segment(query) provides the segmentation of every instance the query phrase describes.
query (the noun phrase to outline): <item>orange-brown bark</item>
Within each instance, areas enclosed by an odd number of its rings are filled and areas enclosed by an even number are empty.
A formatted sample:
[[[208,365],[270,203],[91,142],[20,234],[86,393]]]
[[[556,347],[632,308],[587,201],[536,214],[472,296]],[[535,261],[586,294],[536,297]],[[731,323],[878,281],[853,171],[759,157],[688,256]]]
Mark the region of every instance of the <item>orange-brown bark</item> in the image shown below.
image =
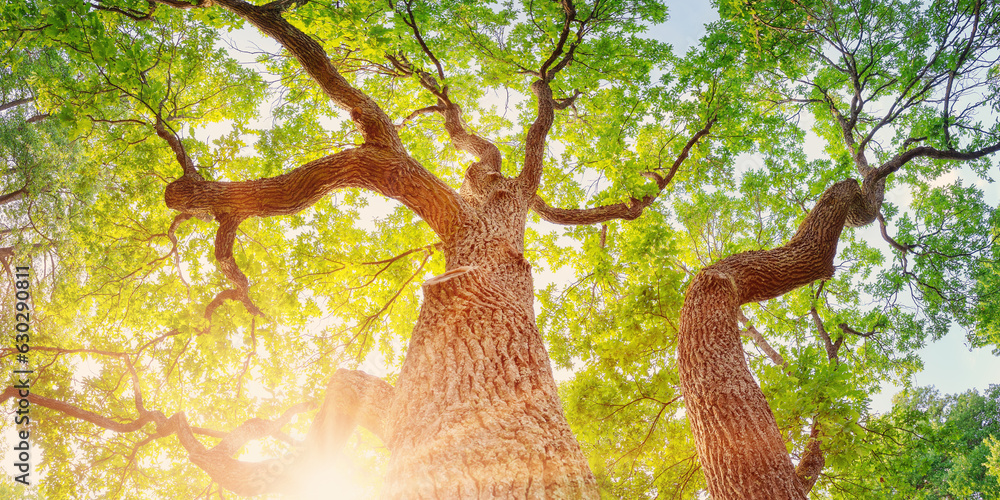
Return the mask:
[[[929,147],[916,147],[900,153],[876,168],[871,166],[854,141],[850,127],[844,126],[844,141],[851,151],[863,182],[848,180],[837,183],[827,189],[788,243],[777,249],[747,252],[729,257],[702,270],[691,283],[683,305],[678,343],[678,362],[681,384],[697,447],[712,496],[721,499],[766,499],[803,498],[815,482],[823,466],[820,429],[815,425],[798,471],[793,468],[771,411],[746,365],[737,327],[740,305],[774,298],[813,281],[831,277],[838,240],[843,228],[868,225],[877,219],[884,197],[886,177],[915,158],[970,160],[1000,151],[1000,143],[970,152],[944,151]],[[837,346],[827,338],[825,344],[831,360],[835,360]],[[842,124],[847,123],[833,110]]]
[[[800,499],[805,497],[806,487],[796,474],[770,408],[747,366],[737,325],[740,304],[773,298],[815,280],[832,276],[837,242],[850,211],[866,209],[858,182],[849,179],[831,186],[823,195],[787,245],[773,250],[749,252],[732,256],[702,270],[691,283],[682,308],[678,352],[680,378],[688,415],[711,494],[717,499]],[[808,475],[814,482],[815,475],[811,469]]]

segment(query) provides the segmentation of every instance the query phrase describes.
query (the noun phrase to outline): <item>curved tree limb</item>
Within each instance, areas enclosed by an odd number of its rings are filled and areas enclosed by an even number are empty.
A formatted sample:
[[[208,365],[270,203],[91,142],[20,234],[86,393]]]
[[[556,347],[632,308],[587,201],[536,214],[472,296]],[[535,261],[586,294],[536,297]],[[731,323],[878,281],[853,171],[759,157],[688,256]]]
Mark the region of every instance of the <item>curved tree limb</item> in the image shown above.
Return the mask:
[[[237,216],[225,215],[220,218],[220,224],[214,244],[216,261],[219,268],[235,288],[220,292],[206,308],[205,317],[211,319],[214,312],[226,299],[233,299],[242,302],[247,311],[254,315],[264,317],[264,313],[253,303],[249,296],[249,280],[236,264],[233,253],[237,230],[243,219]]]
[[[554,121],[554,115],[555,103],[551,89],[546,79],[540,79],[533,82],[530,88],[537,98],[537,112],[536,119],[529,128],[525,140],[525,155],[521,171],[517,177],[521,191],[531,197],[537,191],[544,168],[545,139]]]
[[[872,175],[866,177],[864,182],[865,186],[878,182],[890,174],[895,172],[910,161],[917,158],[926,158],[944,160],[959,160],[963,161],[974,160],[1000,151],[1000,141],[992,145],[979,149],[967,152],[950,150],[941,150],[928,146],[919,146],[898,154],[877,168]]]
[[[402,202],[421,217],[447,242],[460,225],[458,221],[464,212],[462,202],[455,192],[411,158],[383,148],[362,147],[323,157],[276,177],[240,182],[209,182],[200,177],[179,139],[158,122],[156,126],[157,132],[172,147],[186,174],[166,187],[164,198],[167,207],[182,212],[171,225],[170,235],[178,222],[191,215],[204,219],[217,218],[220,224],[215,241],[215,254],[220,270],[235,287],[219,293],[206,308],[206,317],[210,317],[221,303],[229,299],[240,300],[251,314],[264,315],[248,296],[249,281],[236,265],[232,252],[239,223],[250,217],[266,217],[292,214],[311,206],[334,189],[349,187],[366,188]]]
[[[27,193],[27,184],[25,186],[19,189],[0,195],[0,207],[17,201],[24,197]]]
[[[449,103],[443,106],[439,103],[439,111],[445,119],[445,128],[455,148],[472,154],[479,158],[479,162],[489,171],[499,174],[502,160],[500,151],[493,143],[478,135],[467,132],[461,117],[461,109],[457,104]]]
[[[0,112],[25,104],[27,104],[35,101],[35,97],[25,97],[23,98],[18,98],[8,102],[0,103]]]
[[[364,153],[346,151],[313,161],[283,176],[246,183],[213,183],[203,194],[210,197],[209,191],[214,191],[220,196],[226,196],[228,190],[249,187],[303,188],[308,192],[294,201],[274,192],[254,193],[265,197],[252,209],[220,206],[196,207],[221,212],[231,211],[245,217],[279,215],[293,213],[313,203],[331,189],[339,187],[362,187],[399,200],[411,208],[442,236],[447,236],[458,217],[458,200],[454,191],[406,154],[393,125],[382,109],[367,95],[350,85],[336,69],[320,44],[284,19],[281,14],[289,2],[275,2],[262,6],[253,5],[242,0],[212,0],[190,4],[174,0],[155,0],[169,6],[189,8],[219,5],[245,19],[279,43],[297,59],[303,68],[336,104],[349,112],[365,139]],[[356,177],[329,186],[329,176],[322,179],[312,176],[324,168],[333,169],[332,176],[339,174]],[[187,174],[192,167],[190,159],[180,153],[172,139],[164,137],[170,143]],[[347,159],[354,171],[338,168],[340,159]],[[168,207],[172,191],[168,185]],[[298,181],[309,186],[291,185]],[[429,205],[420,201],[433,200]],[[281,198],[273,204],[268,201]]]
[[[897,171],[909,162],[917,158],[926,158],[944,160],[955,160],[970,161],[1000,151],[1000,141],[990,146],[976,150],[966,152],[947,150],[941,150],[928,146],[918,146],[898,154],[876,168],[871,168],[864,173],[864,179],[861,187],[864,201],[863,210],[855,210],[850,213],[846,223],[847,227],[859,227],[867,225],[877,220],[884,197],[886,179],[888,175]]]
[[[460,194],[466,197],[481,200],[486,198],[493,183],[501,178],[502,155],[496,145],[481,136],[468,132],[462,120],[462,111],[460,106],[452,101],[448,94],[448,86],[444,84],[446,78],[443,67],[423,38],[410,4],[406,3],[406,13],[399,13],[405,24],[410,28],[423,51],[436,66],[437,76],[417,68],[402,55],[396,56],[386,55],[396,69],[406,75],[419,75],[419,84],[437,98],[437,104],[417,110],[404,119],[403,123],[420,114],[431,112],[438,112],[445,119],[445,129],[455,148],[476,156],[479,160],[467,168]]]
[[[605,222],[616,219],[627,220],[633,220],[639,217],[644,209],[653,203],[656,197],[652,195],[646,196],[641,199],[632,198],[631,203],[624,202],[611,205],[581,209],[566,209],[551,207],[539,196],[535,195],[532,200],[530,206],[542,219],[552,223],[564,225],[585,225]]]
[[[567,50],[566,45],[570,35],[572,23],[576,20],[576,10],[572,0],[561,0],[560,3],[564,12],[564,22],[555,48],[546,60],[542,64],[539,71],[540,78],[546,82],[550,81],[555,74],[571,60],[576,47],[580,40],[579,37]],[[561,56],[563,60],[559,60]]]
[[[569,107],[578,95],[557,101],[553,97],[552,91],[549,85],[557,73],[573,60],[575,51],[582,41],[591,21],[594,21],[600,8],[600,2],[595,3],[594,9],[586,19],[577,19],[577,12],[572,0],[560,0],[564,13],[564,21],[555,48],[539,68],[538,79],[529,87],[538,100],[536,119],[529,128],[525,141],[525,158],[518,180],[521,190],[530,202],[538,188],[544,167],[544,159],[545,139],[554,121],[554,110]],[[571,33],[574,22],[579,24],[575,34]],[[570,41],[571,36],[575,37]]]
[[[673,179],[679,168],[688,157],[692,148],[703,138],[709,134],[712,127],[717,121],[717,117],[713,116],[706,122],[705,126],[693,135],[684,146],[665,176],[653,171],[643,174],[656,182],[658,190],[656,194],[648,195],[640,199],[631,198],[630,202],[583,209],[562,209],[549,206],[540,196],[536,195],[532,198],[530,206],[542,219],[553,223],[567,225],[574,225],[600,223],[615,219],[632,220],[641,215],[642,211],[653,203],[657,197]]]
[[[167,126],[159,116],[154,124],[154,129],[157,135],[167,143],[173,152],[183,171],[183,175],[198,180],[204,180],[193,161],[188,154],[179,137],[171,130],[167,130]]]
[[[336,105],[349,112],[367,144],[391,149],[402,153],[404,149],[391,121],[382,109],[366,94],[353,86],[341,75],[333,65],[330,58],[320,44],[284,19],[281,14],[287,6],[280,3],[258,6],[239,0],[214,0],[214,3],[221,6],[247,20],[265,34],[274,39],[293,55],[305,70]]]
[[[245,495],[269,493],[294,492],[302,480],[302,476],[310,471],[310,464],[331,464],[356,425],[363,425],[384,440],[385,434],[385,415],[392,398],[392,388],[382,380],[359,371],[341,370],[336,372],[329,383],[323,404],[313,423],[302,447],[293,449],[282,458],[253,463],[232,459],[231,455],[249,440],[256,439],[279,427],[279,423],[255,419],[241,425],[227,444],[221,443],[211,450],[206,450],[198,443],[184,444],[183,426],[176,430],[180,439],[191,455],[191,460],[209,474],[212,479],[228,490]],[[287,410],[281,419],[289,415]]]
[[[825,459],[821,447],[821,426],[818,422],[814,421],[811,427],[810,436],[805,449],[799,460],[799,464],[795,467],[795,472],[803,491],[807,494],[813,487],[818,479],[820,473],[825,465]]]
[[[164,199],[168,207],[182,212],[220,217],[227,215],[241,218],[264,217],[293,214],[314,204],[332,190],[350,187],[364,188],[397,200],[413,210],[446,242],[449,238],[463,213],[461,201],[454,191],[410,157],[380,148],[360,147],[319,158],[279,176],[248,181],[230,182],[200,182],[183,177],[167,186]]]
[[[158,119],[154,128],[159,136],[168,142],[184,172],[184,176],[167,186],[165,200],[168,207],[201,218],[217,218],[220,222],[215,251],[220,268],[235,287],[216,296],[205,312],[209,316],[226,299],[238,299],[254,314],[262,314],[248,297],[248,279],[237,267],[232,256],[232,247],[239,222],[249,217],[265,217],[291,214],[314,204],[331,190],[344,187],[366,188],[402,202],[427,222],[443,241],[448,241],[459,226],[465,210],[457,193],[407,154],[392,123],[381,108],[368,96],[348,83],[333,65],[322,46],[283,18],[281,13],[295,2],[277,1],[259,7],[241,0],[202,1],[196,4],[157,0],[172,7],[189,8],[219,5],[240,16],[277,41],[297,59],[303,68],[336,104],[349,112],[366,142],[362,147],[320,158],[278,177],[241,182],[207,182],[198,174],[194,163],[175,134],[167,130],[162,120]]]
[[[880,232],[884,240],[890,244],[895,249],[900,252],[904,260],[906,255],[911,249],[909,245],[904,245],[896,240],[888,234],[886,221],[880,210],[880,212],[876,215],[880,228]]]
[[[700,271],[690,285],[682,308],[678,352],[680,380],[697,446],[711,494],[719,498],[776,499],[805,497],[803,485],[796,475],[770,408],[747,366],[738,333],[737,312],[741,304],[773,298],[817,279],[825,279],[833,275],[833,259],[839,237],[850,212],[864,209],[860,187],[855,180],[847,180],[833,185],[824,193],[786,246],[771,250],[747,252],[729,257]]]
[[[841,232],[845,227],[868,224],[877,219],[881,206],[886,176],[916,157],[966,160],[975,159],[1000,150],[1000,143],[974,152],[943,151],[927,147],[913,148],[870,170],[860,186],[856,180],[841,181],[827,188],[787,245],[772,250],[746,252],[729,257],[703,269],[690,284],[681,313],[681,324],[678,342],[678,361],[682,391],[687,402],[688,413],[711,493],[719,498],[804,498],[809,482],[797,478],[814,478],[812,473],[796,476],[769,406],[747,367],[739,340],[736,311],[741,304],[774,298],[815,280],[830,278],[834,272],[833,260]],[[824,338],[829,355],[835,356],[838,346]],[[818,441],[810,441],[808,454],[819,455]],[[821,334],[826,333],[814,310],[813,315]],[[753,483],[746,483],[745,478],[755,478]]]

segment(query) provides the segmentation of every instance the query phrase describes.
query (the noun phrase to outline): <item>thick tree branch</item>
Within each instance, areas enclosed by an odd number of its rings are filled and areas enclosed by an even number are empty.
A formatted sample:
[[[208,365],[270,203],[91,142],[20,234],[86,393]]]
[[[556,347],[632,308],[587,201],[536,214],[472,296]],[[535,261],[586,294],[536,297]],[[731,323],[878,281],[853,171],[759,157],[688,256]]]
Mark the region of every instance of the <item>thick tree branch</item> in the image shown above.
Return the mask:
[[[244,423],[235,431],[238,435],[227,444],[221,443],[211,450],[196,453],[186,446],[191,455],[191,460],[202,468],[217,482],[228,490],[245,495],[269,493],[293,492],[304,482],[310,479],[304,476],[323,467],[330,467],[356,425],[362,425],[384,440],[386,434],[385,419],[392,396],[392,387],[382,380],[359,371],[341,370],[336,372],[329,383],[323,405],[315,418],[302,447],[292,449],[283,459],[249,463],[231,458],[232,454],[251,439],[256,439],[276,430],[289,415],[288,410],[278,422],[269,422],[258,419]]]
[[[525,141],[525,160],[518,178],[521,190],[530,202],[539,185],[544,165],[545,139],[553,123],[555,109],[563,109],[571,105],[579,93],[570,98],[557,102],[554,98],[549,84],[558,72],[573,60],[575,51],[583,39],[588,23],[594,19],[599,9],[599,1],[595,6],[589,17],[583,20],[576,19],[577,12],[572,0],[560,0],[564,13],[564,22],[555,48],[539,69],[539,78],[530,87],[538,102],[536,119],[529,128]],[[573,23],[579,24],[574,40],[569,42]]]
[[[416,110],[403,120],[403,123],[423,113],[436,112],[442,115],[445,121],[445,128],[454,147],[478,157],[478,161],[467,167],[460,193],[467,201],[475,200],[480,202],[488,198],[490,194],[496,190],[496,182],[503,178],[501,173],[502,157],[498,148],[491,142],[480,136],[468,132],[462,120],[462,108],[449,98],[447,85],[442,85],[445,77],[442,67],[422,38],[414,16],[408,3],[404,21],[411,29],[426,54],[434,61],[437,68],[438,78],[416,67],[403,56],[386,55],[396,69],[406,75],[418,74],[421,86],[436,96],[438,104]]]
[[[522,169],[517,178],[521,192],[530,197],[534,196],[539,186],[544,167],[544,157],[546,141],[546,137],[554,121],[554,113],[555,103],[553,99],[552,92],[547,81],[541,79],[536,81],[530,86],[537,99],[537,114],[536,119],[529,128],[525,141],[525,156]]]
[[[704,269],[692,280],[682,308],[678,352],[681,387],[688,405],[688,414],[712,494],[716,496],[737,496],[747,498],[803,498],[808,481],[789,482],[789,478],[814,477],[809,473],[796,477],[786,454],[772,413],[745,363],[737,325],[737,309],[744,303],[772,299],[815,280],[830,278],[834,273],[833,261],[841,232],[847,225],[874,221],[880,209],[885,177],[916,157],[971,160],[999,150],[999,144],[970,153],[942,151],[927,147],[918,147],[901,154],[865,175],[863,187],[854,180],[841,181],[827,188],[787,245],[772,250],[747,252],[729,257]],[[745,474],[756,474],[764,482],[750,487],[733,482],[732,478],[749,477]],[[837,345],[826,336],[824,342],[829,354],[836,354]],[[821,335],[826,332],[814,311],[814,320]],[[763,443],[762,447],[748,447],[741,443]],[[725,459],[716,449],[726,447]],[[849,334],[845,324],[840,329]]]
[[[897,171],[908,162],[916,158],[926,158],[944,160],[956,160],[967,161],[977,159],[1000,151],[1000,142],[977,150],[967,152],[946,150],[941,150],[928,146],[920,146],[898,154],[880,166],[870,175],[865,178],[865,186],[876,183],[892,173]]]
[[[455,103],[438,103],[438,110],[445,119],[445,128],[455,148],[476,156],[486,171],[499,175],[501,167],[502,158],[499,149],[491,142],[476,134],[468,133],[461,118],[461,108]]]
[[[852,179],[834,184],[825,191],[790,241],[782,247],[770,250],[746,252],[729,257],[705,269],[728,276],[737,288],[739,304],[768,300],[816,280],[830,278],[834,273],[833,260],[839,238],[849,214],[865,209],[858,183]]]
[[[556,46],[548,58],[544,61],[539,70],[540,78],[546,82],[551,81],[555,74],[571,60],[573,53],[580,40],[580,36],[567,50],[566,45],[570,35],[572,23],[576,20],[576,10],[572,0],[561,0],[560,4],[563,8],[564,12],[564,22]],[[561,56],[563,59],[557,62]],[[582,36],[582,27],[580,35]]]
[[[630,203],[623,203],[583,209],[566,209],[551,207],[539,196],[535,195],[531,202],[530,208],[536,212],[542,219],[552,223],[564,225],[586,225],[605,222],[618,219],[623,220],[633,220],[639,217],[644,209],[650,205],[655,200],[655,196],[651,195],[638,199],[632,198]]]
[[[282,176],[254,181],[227,183],[212,183],[181,179],[168,186],[166,196],[168,207],[196,215],[206,214],[217,217],[225,213],[243,218],[291,214],[309,206],[331,190],[343,187],[367,188],[400,201],[415,211],[446,241],[458,225],[462,212],[460,199],[454,191],[406,154],[393,125],[380,107],[368,96],[348,83],[332,64],[328,55],[319,43],[281,17],[287,1],[258,6],[240,0],[215,0],[193,4],[159,1],[172,6],[197,7],[210,3],[221,6],[247,20],[290,52],[312,78],[337,105],[349,112],[365,140],[365,145],[358,149],[335,154],[316,160]],[[190,162],[178,157],[187,170]]]
[[[778,498],[805,498],[804,484],[796,474],[767,401],[748,369],[739,336],[737,321],[739,306],[745,303],[770,299],[815,280],[832,276],[837,243],[850,212],[864,209],[859,185],[854,179],[835,184],[826,190],[791,240],[785,246],[772,250],[747,252],[729,257],[700,271],[689,286],[681,312],[680,334],[678,338],[678,364],[682,390],[711,495],[721,498],[773,499]],[[752,483],[740,482],[745,477],[758,478]]]
[[[301,402],[287,409],[276,420],[268,420],[260,418],[253,418],[244,422],[231,432],[223,434],[219,443],[208,452],[228,456],[232,456],[249,442],[271,436],[277,436],[283,427],[288,424],[295,415],[314,409],[316,405],[312,402]]]
[[[310,162],[290,172],[276,177],[242,182],[209,182],[200,177],[178,138],[158,123],[156,132],[169,143],[186,172],[184,176],[168,185],[165,191],[166,206],[184,214],[205,219],[216,218],[220,223],[215,242],[215,255],[220,269],[234,287],[219,293],[206,308],[206,317],[210,317],[225,300],[239,300],[251,314],[264,315],[249,297],[249,281],[236,265],[232,250],[239,223],[250,217],[267,217],[292,214],[311,206],[332,190],[347,187],[366,188],[402,202],[424,219],[444,242],[460,227],[458,221],[465,209],[457,194],[411,158],[387,149],[365,146],[335,154]]]
[[[452,235],[464,210],[456,193],[411,158],[380,148],[361,147],[326,156],[310,162],[287,173],[275,177],[239,182],[206,182],[183,177],[167,186],[164,198],[168,207],[181,212],[214,217],[232,216],[244,219],[251,217],[266,217],[294,214],[314,204],[332,190],[351,187],[364,188],[400,201],[415,212],[446,242]]]
[[[846,227],[861,227],[869,224],[877,219],[884,197],[886,179],[888,175],[897,171],[910,161],[917,158],[927,158],[945,160],[973,160],[1000,151],[1000,142],[984,148],[968,152],[941,150],[928,146],[919,146],[898,154],[878,167],[869,170],[865,176],[861,188],[864,202],[861,206],[863,210],[855,210],[850,213],[846,223]]]
[[[819,423],[814,421],[811,428],[810,437],[796,467],[795,472],[803,491],[807,494],[813,487],[818,479],[820,473],[825,465],[825,458],[821,448],[821,427]]]
[[[24,98],[15,99],[15,100],[0,104],[0,112],[25,104],[30,103],[35,101],[35,97],[26,97]]]
[[[220,224],[214,244],[216,261],[221,271],[233,285],[234,289],[229,289],[219,293],[206,308],[205,317],[211,319],[214,312],[225,300],[232,299],[240,301],[251,314],[264,317],[264,313],[253,303],[249,296],[249,280],[236,264],[233,252],[237,230],[243,219],[232,215],[225,215],[219,218]]]
[[[75,418],[89,422],[105,429],[121,433],[136,432],[146,424],[155,420],[152,412],[141,414],[135,419],[127,421],[120,421],[76,406],[59,400],[45,397],[40,395],[36,392],[32,392],[26,396],[28,401],[32,404],[58,411]],[[10,385],[0,395],[0,404],[5,404],[8,399],[18,397],[18,390]]]
[[[401,129],[409,122],[423,115],[428,114],[440,112],[442,108],[438,105],[434,105],[418,109],[412,112],[402,120],[400,124],[396,125],[397,130]]]
[[[283,9],[278,6],[256,6],[240,0],[214,0],[215,4],[220,5],[247,20],[265,34],[277,41],[297,59],[303,68],[333,101],[338,106],[349,112],[367,144],[391,149],[403,153],[403,146],[389,118],[379,106],[368,96],[351,85],[334,67],[329,56],[319,43],[285,20],[281,15]]]
[[[0,195],[0,207],[17,201],[24,197],[27,193],[27,184],[25,186],[17,190],[7,193]]]

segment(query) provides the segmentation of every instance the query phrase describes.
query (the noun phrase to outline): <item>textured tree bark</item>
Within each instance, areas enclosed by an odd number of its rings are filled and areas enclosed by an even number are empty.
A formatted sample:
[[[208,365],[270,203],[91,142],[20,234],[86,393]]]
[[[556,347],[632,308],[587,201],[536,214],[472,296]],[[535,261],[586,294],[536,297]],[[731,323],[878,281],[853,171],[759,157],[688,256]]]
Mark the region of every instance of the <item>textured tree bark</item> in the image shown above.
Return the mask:
[[[864,217],[856,214],[871,212],[870,204],[882,200],[864,196],[857,182],[849,180],[832,185],[822,196],[789,243],[777,249],[738,254],[703,269],[691,283],[682,308],[678,352],[680,380],[696,444],[711,494],[715,499],[802,499],[818,473],[810,468],[804,481],[797,476],[770,408],[746,364],[737,323],[740,304],[773,298],[813,281],[833,275],[833,259],[840,234],[849,219],[864,222]]]
[[[448,271],[424,283],[422,307],[396,388],[390,417],[388,446],[393,450],[383,498],[597,498],[596,482],[564,416],[544,345],[534,320],[533,287],[529,263],[523,258],[523,232],[528,196],[513,196],[518,180],[493,177],[488,185],[469,190],[485,194],[476,219],[462,229],[454,242],[444,246]]]

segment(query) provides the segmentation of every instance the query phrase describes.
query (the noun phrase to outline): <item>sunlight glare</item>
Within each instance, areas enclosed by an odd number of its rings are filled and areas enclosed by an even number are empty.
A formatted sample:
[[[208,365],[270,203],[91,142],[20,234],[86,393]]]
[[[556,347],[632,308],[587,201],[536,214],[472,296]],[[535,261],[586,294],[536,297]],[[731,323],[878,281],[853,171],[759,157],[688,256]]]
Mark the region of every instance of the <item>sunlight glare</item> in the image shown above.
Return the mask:
[[[359,474],[353,474],[353,468],[346,459],[319,462],[312,464],[302,472],[303,480],[296,498],[300,500],[359,500],[372,497],[370,492],[355,480]]]

